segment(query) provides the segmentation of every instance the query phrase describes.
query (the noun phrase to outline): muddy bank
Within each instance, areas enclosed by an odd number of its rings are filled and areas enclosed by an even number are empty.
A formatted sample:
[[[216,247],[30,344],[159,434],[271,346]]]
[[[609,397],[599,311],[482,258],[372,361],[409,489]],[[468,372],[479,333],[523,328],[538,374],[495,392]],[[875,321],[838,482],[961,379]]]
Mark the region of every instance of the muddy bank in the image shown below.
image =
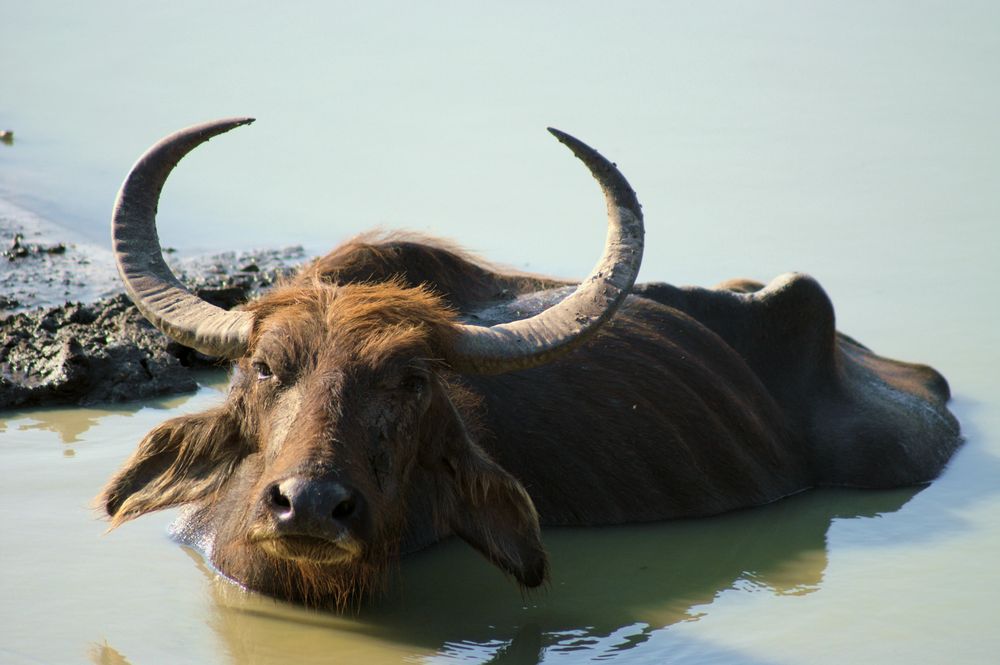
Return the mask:
[[[89,302],[112,295],[121,289],[109,248],[94,245],[69,229],[65,229],[0,198],[0,316],[14,311],[60,305],[69,300]]]
[[[192,370],[218,364],[216,360],[170,341],[143,318],[121,290],[110,252],[90,245],[58,239],[59,230],[5,204],[0,204],[0,408],[124,401],[195,390],[196,385]],[[301,246],[284,249],[234,253],[188,259],[168,257],[177,276],[204,299],[227,309],[242,303],[295,269],[306,258]]]

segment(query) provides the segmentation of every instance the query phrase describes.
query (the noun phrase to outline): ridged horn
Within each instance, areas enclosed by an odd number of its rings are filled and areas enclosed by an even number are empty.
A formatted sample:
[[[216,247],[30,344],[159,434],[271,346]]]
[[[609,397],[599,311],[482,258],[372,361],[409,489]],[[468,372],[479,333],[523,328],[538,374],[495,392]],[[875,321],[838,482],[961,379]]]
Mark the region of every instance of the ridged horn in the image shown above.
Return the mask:
[[[600,185],[607,203],[609,228],[603,255],[595,267],[572,294],[546,311],[527,319],[491,326],[462,325],[459,335],[446,355],[451,365],[460,371],[488,374],[524,369],[544,364],[582,344],[610,319],[632,288],[640,267],[644,243],[643,215],[635,193],[615,165],[581,141],[556,129],[549,128],[550,132],[586,165]]]
[[[118,269],[128,295],[143,315],[162,332],[174,340],[209,355],[230,358],[239,357],[247,348],[252,325],[252,315],[241,311],[226,311],[203,300],[182,285],[163,260],[155,219],[159,196],[169,174],[183,157],[200,144],[217,135],[253,122],[253,118],[231,118],[195,125],[179,131],[161,140],[142,155],[132,168],[117,195],[112,218],[112,245]]]

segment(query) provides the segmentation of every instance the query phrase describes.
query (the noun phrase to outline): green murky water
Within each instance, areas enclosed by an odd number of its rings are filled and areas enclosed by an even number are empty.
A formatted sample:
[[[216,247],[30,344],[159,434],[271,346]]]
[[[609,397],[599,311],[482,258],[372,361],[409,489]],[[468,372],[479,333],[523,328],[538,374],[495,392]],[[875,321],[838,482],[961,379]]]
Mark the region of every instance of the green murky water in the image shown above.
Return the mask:
[[[995,294],[1000,242],[1000,9],[992,2],[758,3],[511,4],[486,10],[448,2],[403,9],[386,3],[273,5],[173,3],[157,7],[111,3],[7,3],[0,49],[0,126],[16,130],[14,145],[0,144],[0,195],[103,245],[114,191],[131,162],[154,140],[177,127],[221,115],[256,114],[259,123],[213,142],[185,162],[167,187],[160,218],[164,242],[189,252],[298,242],[319,251],[371,225],[404,226],[453,238],[493,259],[563,275],[584,274],[603,240],[602,205],[590,178],[542,129],[548,123],[577,134],[620,163],[646,205],[648,241],[642,279],[707,284],[738,275],[767,279],[790,269],[813,273],[834,297],[840,327],[883,354],[931,363],[950,379],[968,441],[941,479],[920,491],[808,493],[768,507],[705,520],[609,529],[546,531],[554,578],[546,592],[525,596],[461,543],[445,543],[405,562],[398,594],[360,617],[313,614],[241,592],[211,575],[198,558],[166,538],[169,513],[142,518],[109,535],[89,503],[105,479],[156,422],[221,400],[219,375],[194,396],[117,407],[3,413],[0,429],[0,663],[263,663],[280,662],[573,663],[600,660],[633,663],[992,663],[1000,650],[997,557],[1000,547],[1000,311]]]

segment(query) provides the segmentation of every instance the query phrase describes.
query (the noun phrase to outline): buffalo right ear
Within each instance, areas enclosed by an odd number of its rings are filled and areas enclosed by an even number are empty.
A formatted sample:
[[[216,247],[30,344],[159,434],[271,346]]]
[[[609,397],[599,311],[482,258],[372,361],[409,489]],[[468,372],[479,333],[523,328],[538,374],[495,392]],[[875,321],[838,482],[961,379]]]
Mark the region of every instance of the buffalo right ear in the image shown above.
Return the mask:
[[[98,498],[111,520],[113,528],[124,522],[149,512],[198,500],[217,490],[230,476],[249,451],[242,441],[238,425],[227,410],[222,408],[198,414],[182,416],[166,421],[149,432],[126,463],[108,483]]]

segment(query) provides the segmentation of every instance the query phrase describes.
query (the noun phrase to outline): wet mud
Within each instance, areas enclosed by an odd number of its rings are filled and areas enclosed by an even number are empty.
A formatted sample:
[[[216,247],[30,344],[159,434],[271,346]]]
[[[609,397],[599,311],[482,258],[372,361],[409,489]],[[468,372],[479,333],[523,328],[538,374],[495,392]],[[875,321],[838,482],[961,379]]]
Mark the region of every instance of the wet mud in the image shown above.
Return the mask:
[[[88,244],[56,239],[57,229],[44,229],[41,221],[0,208],[0,391],[0,408],[52,405],[84,405],[102,402],[118,402],[192,391],[197,387],[194,371],[221,362],[169,340],[144,319],[121,289],[110,253]],[[294,270],[306,257],[301,246],[282,249],[234,253],[186,259],[167,258],[177,277],[202,298],[228,310],[246,301]]]

